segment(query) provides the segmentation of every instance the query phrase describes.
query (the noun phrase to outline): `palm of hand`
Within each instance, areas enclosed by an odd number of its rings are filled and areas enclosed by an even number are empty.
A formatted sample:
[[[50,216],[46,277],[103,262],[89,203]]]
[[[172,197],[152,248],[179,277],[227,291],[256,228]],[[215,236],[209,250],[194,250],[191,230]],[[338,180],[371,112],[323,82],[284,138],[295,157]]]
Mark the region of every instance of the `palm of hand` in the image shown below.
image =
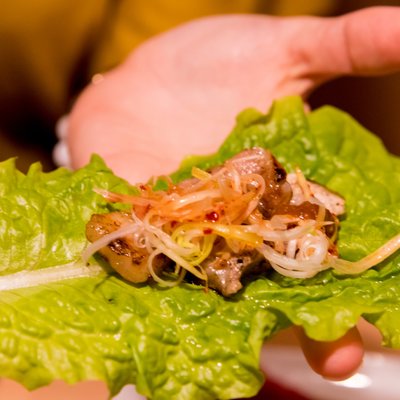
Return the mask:
[[[133,53],[124,64],[106,75],[101,84],[93,85],[86,90],[76,104],[70,118],[70,147],[74,167],[87,163],[91,152],[99,153],[118,174],[132,181],[145,180],[153,174],[163,174],[174,170],[185,155],[214,152],[233,127],[235,115],[246,107],[255,107],[265,112],[273,99],[292,94],[305,96],[320,83],[338,75],[352,73],[379,73],[400,67],[400,59],[395,36],[400,37],[399,27],[393,13],[399,10],[381,8],[366,10],[334,19],[325,19],[308,17],[280,18],[252,15],[212,17],[187,24],[148,41]]]
[[[79,135],[79,148],[72,143],[74,165],[81,165],[87,161],[89,151],[101,154],[116,172],[132,181],[143,180],[154,174],[162,174],[174,170],[185,155],[213,153],[233,127],[236,114],[246,107],[255,107],[266,111],[273,99],[290,94],[305,95],[315,84],[317,79],[309,79],[308,60],[298,39],[296,48],[292,45],[302,28],[302,19],[288,20],[256,16],[230,16],[211,18],[186,25],[151,40],[133,53],[126,63],[107,75],[102,82],[89,88],[79,101],[71,120],[72,139]],[[312,29],[320,29],[320,24],[310,19]]]

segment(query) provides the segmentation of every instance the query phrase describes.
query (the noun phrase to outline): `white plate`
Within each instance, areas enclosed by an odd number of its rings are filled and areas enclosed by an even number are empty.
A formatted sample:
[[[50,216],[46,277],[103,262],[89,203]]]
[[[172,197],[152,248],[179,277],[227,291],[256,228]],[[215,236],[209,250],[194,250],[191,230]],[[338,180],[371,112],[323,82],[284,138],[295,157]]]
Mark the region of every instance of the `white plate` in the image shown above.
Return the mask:
[[[263,371],[275,381],[313,400],[341,400],[345,399],[358,400],[400,400],[400,356],[393,353],[377,352],[366,352],[362,368],[351,378],[338,382],[328,381],[315,374],[308,366],[300,349],[294,346],[287,346],[275,345],[265,347],[262,352],[261,365]]]
[[[138,394],[136,390],[134,385],[127,385],[121,390],[119,394],[114,397],[113,396],[113,400],[145,400],[147,399],[143,396]]]

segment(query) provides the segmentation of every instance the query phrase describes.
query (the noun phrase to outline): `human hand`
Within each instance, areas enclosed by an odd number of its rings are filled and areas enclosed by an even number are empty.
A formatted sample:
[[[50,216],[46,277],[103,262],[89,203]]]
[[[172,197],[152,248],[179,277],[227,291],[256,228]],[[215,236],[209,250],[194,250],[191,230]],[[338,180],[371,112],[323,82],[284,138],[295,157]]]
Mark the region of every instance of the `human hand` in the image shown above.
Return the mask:
[[[69,124],[69,145],[73,167],[79,167],[86,163],[92,153],[99,153],[117,174],[133,182],[146,180],[152,175],[164,174],[177,168],[179,162],[185,155],[214,152],[232,127],[235,115],[242,109],[251,106],[265,111],[274,99],[291,94],[299,94],[305,98],[319,84],[340,75],[353,74],[363,75],[384,73],[400,68],[399,42],[400,38],[400,8],[373,8],[336,18],[326,19],[309,17],[279,18],[253,15],[212,17],[189,23],[148,41],[133,53],[124,64],[105,75],[101,83],[91,85],[78,100],[71,114]],[[311,366],[321,375],[332,378],[340,378],[351,374],[362,362],[363,348],[358,331],[352,328],[340,341],[329,343],[317,343],[309,339],[299,330],[300,343]]]

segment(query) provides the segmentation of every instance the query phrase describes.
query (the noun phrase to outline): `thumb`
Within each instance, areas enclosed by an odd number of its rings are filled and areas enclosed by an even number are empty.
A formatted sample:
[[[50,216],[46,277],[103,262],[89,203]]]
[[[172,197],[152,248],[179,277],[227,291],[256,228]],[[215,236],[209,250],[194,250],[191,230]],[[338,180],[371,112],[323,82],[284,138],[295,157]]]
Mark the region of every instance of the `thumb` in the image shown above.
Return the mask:
[[[314,18],[314,29],[309,29],[307,34],[298,35],[295,52],[295,56],[299,61],[300,74],[320,83],[339,75],[375,75],[392,72],[400,68],[400,7],[371,7],[341,16],[328,19]],[[313,40],[308,36],[313,34]]]
[[[294,330],[299,341],[306,359],[313,370],[327,379],[337,380],[341,380],[350,376],[358,369],[362,362],[364,352],[362,340],[359,331],[355,327],[349,330],[344,336],[337,340],[332,342],[322,342],[313,340],[307,337],[302,328],[298,327]]]

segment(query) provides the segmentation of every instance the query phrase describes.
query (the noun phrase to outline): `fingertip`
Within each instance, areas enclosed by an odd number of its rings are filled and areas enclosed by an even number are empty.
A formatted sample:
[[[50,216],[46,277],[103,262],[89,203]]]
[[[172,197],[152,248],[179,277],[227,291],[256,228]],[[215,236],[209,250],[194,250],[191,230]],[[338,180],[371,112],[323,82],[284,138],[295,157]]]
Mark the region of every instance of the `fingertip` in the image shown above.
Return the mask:
[[[334,380],[342,380],[347,378],[354,374],[362,364],[364,352],[364,349],[361,337],[357,329],[355,328],[350,329],[344,336],[337,340],[332,342],[324,342],[316,341],[307,337],[302,328],[297,328],[296,333],[302,347],[305,358],[313,370],[320,375],[327,379]]]
[[[357,333],[357,338],[354,337],[346,340],[344,343],[339,343],[333,348],[322,362],[321,365],[321,375],[327,379],[336,380],[343,380],[353,375],[358,370],[362,363],[364,354],[363,345],[356,329],[353,330]]]

